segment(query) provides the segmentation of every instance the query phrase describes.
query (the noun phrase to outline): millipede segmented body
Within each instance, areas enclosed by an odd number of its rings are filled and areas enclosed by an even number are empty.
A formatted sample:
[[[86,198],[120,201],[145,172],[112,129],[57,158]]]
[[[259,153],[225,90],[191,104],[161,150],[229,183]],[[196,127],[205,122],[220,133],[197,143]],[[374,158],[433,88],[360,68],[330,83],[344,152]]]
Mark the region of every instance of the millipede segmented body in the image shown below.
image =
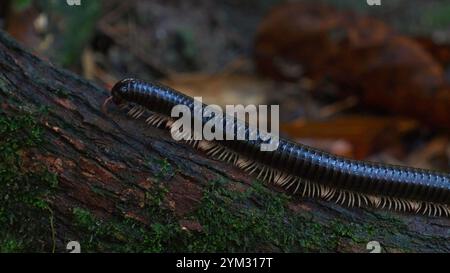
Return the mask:
[[[260,145],[265,142],[258,137],[257,140],[192,140],[188,142],[197,148],[218,159],[231,162],[261,179],[289,189],[304,196],[321,198],[330,201],[349,206],[369,206],[434,215],[443,215],[450,216],[450,174],[436,171],[349,159],[337,156],[300,144],[289,141],[281,138],[277,149],[273,151],[261,151]],[[171,128],[174,120],[170,117],[173,106],[184,105],[194,111],[194,99],[168,87],[155,83],[150,83],[135,79],[124,79],[116,84],[112,89],[112,100],[118,105],[127,110],[129,115],[135,118],[144,118],[148,124],[159,126],[163,124]],[[251,134],[260,134],[257,129],[252,128],[230,116],[223,115],[223,120],[232,118],[236,128],[242,125],[247,137]],[[210,119],[204,116],[201,121],[204,124]]]

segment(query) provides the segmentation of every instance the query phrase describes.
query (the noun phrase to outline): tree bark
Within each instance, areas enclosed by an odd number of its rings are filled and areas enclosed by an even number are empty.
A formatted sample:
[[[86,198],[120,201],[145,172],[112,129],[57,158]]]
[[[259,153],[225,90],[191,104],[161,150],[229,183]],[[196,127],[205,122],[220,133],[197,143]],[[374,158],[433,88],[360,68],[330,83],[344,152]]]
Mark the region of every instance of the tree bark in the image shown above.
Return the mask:
[[[109,95],[107,90],[100,88],[70,72],[58,68],[30,54],[4,33],[0,31],[0,98],[2,114],[12,118],[22,111],[36,111],[43,106],[47,107],[48,113],[38,120],[43,129],[43,144],[24,153],[24,160],[42,163],[57,177],[58,187],[48,198],[52,232],[37,235],[42,248],[28,247],[21,251],[48,251],[65,252],[68,241],[80,241],[82,251],[305,251],[317,251],[370,252],[366,248],[368,241],[379,241],[384,252],[450,252],[450,219],[427,217],[368,209],[347,208],[321,201],[286,196],[283,190],[270,185],[259,186],[259,182],[232,165],[213,160],[187,145],[175,142],[165,130],[146,126],[142,121],[132,119],[118,110],[110,109],[107,113],[101,112],[101,105]],[[158,227],[168,232],[158,238]],[[182,238],[190,238],[190,244]],[[249,225],[248,221],[258,221]],[[221,225],[224,230],[216,230]]]

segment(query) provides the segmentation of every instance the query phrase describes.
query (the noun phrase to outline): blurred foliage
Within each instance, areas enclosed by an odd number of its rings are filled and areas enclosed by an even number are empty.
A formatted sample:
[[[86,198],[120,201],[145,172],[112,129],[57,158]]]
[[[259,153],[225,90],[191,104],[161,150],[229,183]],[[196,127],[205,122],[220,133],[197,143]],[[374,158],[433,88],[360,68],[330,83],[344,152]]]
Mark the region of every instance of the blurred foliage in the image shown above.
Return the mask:
[[[12,7],[14,10],[19,12],[26,9],[26,8],[30,7],[33,2],[32,0],[13,0],[12,3]]]
[[[448,1],[447,3],[443,3],[439,5],[432,6],[426,10],[425,10],[423,18],[423,22],[425,26],[427,26],[431,28],[442,28],[449,27],[450,23],[450,4]]]
[[[88,44],[94,33],[96,24],[101,12],[101,1],[83,1],[81,6],[71,6],[66,3],[66,1],[54,0],[49,1],[42,1],[40,2],[43,9],[50,14],[52,19],[60,21],[58,22],[54,22],[60,33],[57,39],[57,47],[53,53],[55,62],[56,62],[64,66],[68,66],[72,65],[78,61],[85,45]]]
[[[421,0],[381,0],[381,6],[374,6],[368,5],[366,0],[354,1],[356,0],[296,0],[300,2],[320,2],[328,4],[342,10],[351,10],[360,13],[369,14],[381,18],[387,23],[400,31],[415,34],[427,34],[438,29],[450,26],[450,4],[448,0],[429,0],[425,1]]]

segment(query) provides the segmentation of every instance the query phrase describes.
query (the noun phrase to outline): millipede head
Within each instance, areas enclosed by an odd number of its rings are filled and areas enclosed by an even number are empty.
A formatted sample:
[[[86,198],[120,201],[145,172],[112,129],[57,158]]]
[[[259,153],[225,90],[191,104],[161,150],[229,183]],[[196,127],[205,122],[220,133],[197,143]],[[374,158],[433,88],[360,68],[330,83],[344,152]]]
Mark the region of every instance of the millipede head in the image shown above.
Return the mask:
[[[112,100],[115,104],[120,105],[124,103],[125,103],[124,97],[129,90],[130,85],[134,80],[135,79],[126,78],[116,83],[111,90]]]

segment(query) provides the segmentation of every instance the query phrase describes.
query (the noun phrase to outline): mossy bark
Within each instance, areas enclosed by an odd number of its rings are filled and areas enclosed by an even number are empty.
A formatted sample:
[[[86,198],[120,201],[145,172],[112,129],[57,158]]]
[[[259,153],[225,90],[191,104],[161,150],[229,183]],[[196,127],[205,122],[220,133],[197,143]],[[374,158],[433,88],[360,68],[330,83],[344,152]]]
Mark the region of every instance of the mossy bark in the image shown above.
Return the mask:
[[[107,90],[94,85],[74,74],[56,67],[30,54],[5,34],[0,32],[0,114],[10,118],[26,113],[38,113],[45,107],[45,114],[35,119],[42,129],[42,143],[34,147],[21,150],[20,155],[24,167],[38,162],[57,178],[59,184],[44,197],[43,216],[36,219],[27,231],[35,234],[25,234],[20,221],[10,223],[19,227],[16,235],[11,228],[0,235],[0,241],[12,247],[0,248],[6,251],[24,251],[65,252],[68,241],[80,241],[82,251],[273,251],[369,252],[366,247],[369,241],[378,241],[385,252],[450,252],[450,219],[406,215],[369,209],[343,208],[334,204],[288,196],[281,189],[268,185],[264,185],[233,166],[213,160],[186,145],[174,142],[166,131],[145,126],[143,122],[131,119],[113,108],[107,113],[101,112],[101,105],[109,95]],[[30,238],[27,244],[18,244],[22,235]]]

